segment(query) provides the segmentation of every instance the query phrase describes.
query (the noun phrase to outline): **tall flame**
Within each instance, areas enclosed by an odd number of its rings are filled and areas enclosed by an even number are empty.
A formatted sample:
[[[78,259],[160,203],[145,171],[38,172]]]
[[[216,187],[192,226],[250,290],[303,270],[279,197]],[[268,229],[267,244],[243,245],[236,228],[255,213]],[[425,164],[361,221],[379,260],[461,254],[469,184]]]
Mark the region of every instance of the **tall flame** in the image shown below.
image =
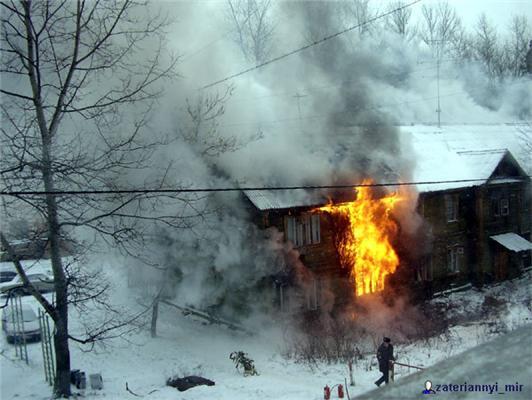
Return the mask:
[[[340,233],[340,239],[337,244],[342,265],[350,269],[350,276],[354,283],[357,296],[383,290],[386,276],[395,272],[400,260],[389,241],[397,234],[398,229],[397,224],[390,218],[390,214],[397,202],[402,199],[395,193],[381,198],[372,197],[372,187],[360,187],[357,191],[357,199],[352,202],[337,204],[330,204],[318,209],[347,220],[345,231]],[[365,180],[362,184],[372,184],[371,180]]]

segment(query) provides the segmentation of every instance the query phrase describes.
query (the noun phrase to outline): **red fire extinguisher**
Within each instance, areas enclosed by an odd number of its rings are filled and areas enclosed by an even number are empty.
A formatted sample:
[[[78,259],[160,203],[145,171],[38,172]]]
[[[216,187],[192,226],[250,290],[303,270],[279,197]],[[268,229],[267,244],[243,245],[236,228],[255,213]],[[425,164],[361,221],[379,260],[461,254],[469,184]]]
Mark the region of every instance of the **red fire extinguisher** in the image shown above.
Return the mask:
[[[331,393],[331,389],[330,389],[327,384],[324,388],[324,400],[330,400]]]
[[[338,398],[343,399],[344,397],[344,393],[343,386],[344,385],[340,384],[338,386]]]

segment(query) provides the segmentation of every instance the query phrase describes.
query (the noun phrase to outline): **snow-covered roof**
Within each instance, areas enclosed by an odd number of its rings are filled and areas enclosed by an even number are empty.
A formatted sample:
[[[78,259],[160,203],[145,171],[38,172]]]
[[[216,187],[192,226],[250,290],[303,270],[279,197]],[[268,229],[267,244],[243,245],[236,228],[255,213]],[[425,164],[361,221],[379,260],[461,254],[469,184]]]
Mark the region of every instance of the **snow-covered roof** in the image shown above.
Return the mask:
[[[449,150],[457,152],[464,151],[506,148],[516,156],[522,150],[520,139],[528,128],[528,124],[512,123],[514,124],[456,124],[442,125],[440,129],[434,125],[405,125],[399,127],[402,133],[410,133],[414,139],[422,139],[425,143],[436,141],[444,142],[446,146]]]
[[[532,243],[518,235],[514,233],[507,233],[503,234],[491,236],[489,237],[494,240],[509,250],[516,252],[532,250]]]
[[[448,181],[443,183],[428,183],[418,184],[417,188],[419,192],[429,192],[453,189],[476,186],[484,184],[488,181],[497,166],[507,153],[507,149],[495,149],[483,151],[459,152],[455,152],[441,149],[435,150],[436,144],[431,144],[433,152],[427,153],[423,156],[417,158],[417,163],[414,173],[414,180],[417,182],[435,182]]]
[[[491,149],[489,150],[465,151],[458,152],[459,157],[469,166],[470,170],[475,172],[481,179],[488,179],[493,173],[496,168],[508,152],[506,149]]]
[[[306,207],[317,206],[327,204],[327,198],[322,194],[316,191],[294,190],[244,190],[244,193],[256,208],[262,211],[276,209],[285,209],[299,207]]]
[[[519,141],[524,126],[516,124],[487,125],[447,125],[440,128],[433,125],[415,125],[398,127],[405,146],[405,154],[411,154],[414,162],[412,181],[423,182],[415,186],[419,193],[465,188],[488,184],[520,182],[514,177],[494,177],[493,174],[498,166],[505,157],[518,159],[522,152]],[[327,197],[322,193],[315,191],[294,190],[282,191],[258,190],[244,192],[251,202],[260,210],[282,209],[323,205],[327,203]],[[521,165],[522,169],[527,170],[531,166]]]
[[[519,143],[520,125],[463,125],[445,126],[441,128],[425,125],[400,127],[402,133],[410,136],[403,141],[411,145],[415,165],[413,173],[413,180],[417,182],[429,182],[454,181],[445,183],[424,183],[416,185],[418,192],[429,192],[477,186],[488,182],[499,163],[509,154],[520,152]],[[502,183],[500,178],[489,183]]]

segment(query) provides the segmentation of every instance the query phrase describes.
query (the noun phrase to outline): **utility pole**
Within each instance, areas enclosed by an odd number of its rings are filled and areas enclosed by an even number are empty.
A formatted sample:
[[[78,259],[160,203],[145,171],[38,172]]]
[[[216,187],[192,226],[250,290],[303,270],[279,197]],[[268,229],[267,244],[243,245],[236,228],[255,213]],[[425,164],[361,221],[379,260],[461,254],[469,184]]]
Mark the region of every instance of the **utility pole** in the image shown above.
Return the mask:
[[[301,108],[301,103],[300,105],[301,98],[307,97],[307,95],[302,95],[298,92],[296,92],[296,93],[293,97],[297,99],[298,112],[299,124],[300,131],[302,131],[302,125]]]
[[[441,114],[440,93],[440,57],[438,53],[437,60],[437,107],[436,111],[438,116],[438,128],[441,128]]]
[[[440,72],[441,56],[441,52],[443,45],[443,43],[448,40],[437,39],[429,41],[431,43],[435,43],[437,51],[436,50],[436,55],[437,61],[436,59],[437,73],[437,107],[436,111],[438,118],[438,128],[441,128],[441,115],[440,90]]]

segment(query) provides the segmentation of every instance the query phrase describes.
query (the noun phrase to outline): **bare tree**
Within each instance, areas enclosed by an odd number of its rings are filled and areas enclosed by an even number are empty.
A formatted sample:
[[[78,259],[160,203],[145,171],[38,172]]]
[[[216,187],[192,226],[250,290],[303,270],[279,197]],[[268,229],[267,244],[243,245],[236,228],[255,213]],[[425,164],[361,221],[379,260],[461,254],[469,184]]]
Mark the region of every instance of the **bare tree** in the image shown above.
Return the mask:
[[[386,27],[393,32],[396,33],[406,39],[411,39],[415,35],[416,31],[412,24],[412,8],[408,7],[404,8],[406,1],[402,0],[398,0],[393,2],[389,4],[388,9],[389,11],[396,10],[396,11],[389,15],[386,20]]]
[[[514,15],[509,25],[509,35],[505,47],[507,54],[508,65],[507,67],[510,74],[515,77],[521,76],[526,73],[526,56],[528,48],[528,43],[529,39],[532,35],[531,28],[525,15]]]
[[[227,18],[234,25],[235,31],[234,40],[241,50],[245,58],[249,61],[259,64],[267,60],[271,52],[275,26],[272,19],[271,12],[272,4],[271,0],[227,0],[228,5]]]
[[[462,26],[457,30],[449,46],[450,55],[459,62],[470,61],[472,60],[474,56],[473,39],[471,34]]]
[[[501,47],[500,40],[495,27],[489,22],[485,14],[484,13],[480,15],[477,23],[474,44],[474,51],[475,59],[479,61],[483,66],[488,75],[492,77],[503,77],[505,66],[503,51]]]
[[[352,0],[343,3],[344,7],[344,13],[345,25],[348,26],[355,24],[359,26],[357,30],[359,37],[361,37],[371,32],[374,26],[374,25],[365,23],[369,20],[375,16],[375,12],[371,6],[371,0]]]
[[[158,14],[152,16],[146,6],[130,0],[89,1],[57,1],[2,1],[2,85],[0,91],[4,97],[1,107],[3,123],[1,129],[1,172],[3,191],[14,192],[5,203],[5,209],[17,216],[31,209],[45,220],[55,285],[56,301],[54,305],[33,288],[14,253],[15,266],[29,292],[36,298],[55,323],[56,377],[54,392],[57,397],[70,397],[70,361],[69,340],[87,343],[109,336],[110,329],[118,327],[108,320],[98,329],[87,332],[87,337],[73,337],[69,332],[68,310],[74,298],[101,299],[98,287],[87,284],[93,280],[64,264],[62,242],[79,227],[90,230],[106,242],[122,251],[137,254],[135,246],[142,246],[154,223],[181,228],[189,227],[193,218],[201,213],[190,197],[143,193],[142,190],[160,188],[171,183],[168,168],[153,169],[153,158],[159,145],[167,142],[152,131],[147,134],[150,111],[162,92],[162,81],[175,77],[176,58],[164,51],[164,33],[169,21]],[[182,207],[169,210],[166,200],[181,201]],[[10,249],[9,239],[2,234],[2,245]],[[140,189],[135,193],[122,193],[123,189]],[[75,196],[64,191],[82,191]],[[85,278],[86,284],[76,287]],[[129,178],[135,175],[135,185]],[[33,194],[19,194],[29,190]]]
[[[179,127],[179,133],[182,139],[186,141],[193,149],[197,155],[204,159],[207,164],[211,164],[219,156],[224,153],[233,152],[240,149],[251,142],[258,140],[263,137],[260,129],[246,137],[238,137],[232,133],[228,133],[224,132],[220,125],[220,120],[226,112],[226,106],[230,99],[234,91],[234,87],[230,85],[220,92],[202,93],[191,99],[186,98],[186,107],[185,114],[183,118],[183,125]]]
[[[448,44],[453,41],[455,37],[460,31],[461,21],[454,8],[446,2],[440,2],[435,4],[423,5],[422,10],[422,21],[420,25],[419,32],[421,39],[428,45],[432,47],[437,45],[441,50],[445,50]]]
[[[437,11],[435,7],[431,5],[432,6],[423,5],[422,10],[422,21],[420,25],[419,33],[421,38],[425,43],[429,45],[435,41],[437,37],[437,28],[438,22]]]
[[[225,105],[231,96],[234,90],[233,86],[229,86],[221,93],[201,93],[198,97],[193,100],[187,99],[186,104],[186,123],[180,130],[180,134],[184,140],[193,146],[198,155],[202,157],[215,157],[223,153],[237,150],[239,148],[236,137],[233,135],[226,137],[220,133],[219,124],[219,119],[225,114]]]

